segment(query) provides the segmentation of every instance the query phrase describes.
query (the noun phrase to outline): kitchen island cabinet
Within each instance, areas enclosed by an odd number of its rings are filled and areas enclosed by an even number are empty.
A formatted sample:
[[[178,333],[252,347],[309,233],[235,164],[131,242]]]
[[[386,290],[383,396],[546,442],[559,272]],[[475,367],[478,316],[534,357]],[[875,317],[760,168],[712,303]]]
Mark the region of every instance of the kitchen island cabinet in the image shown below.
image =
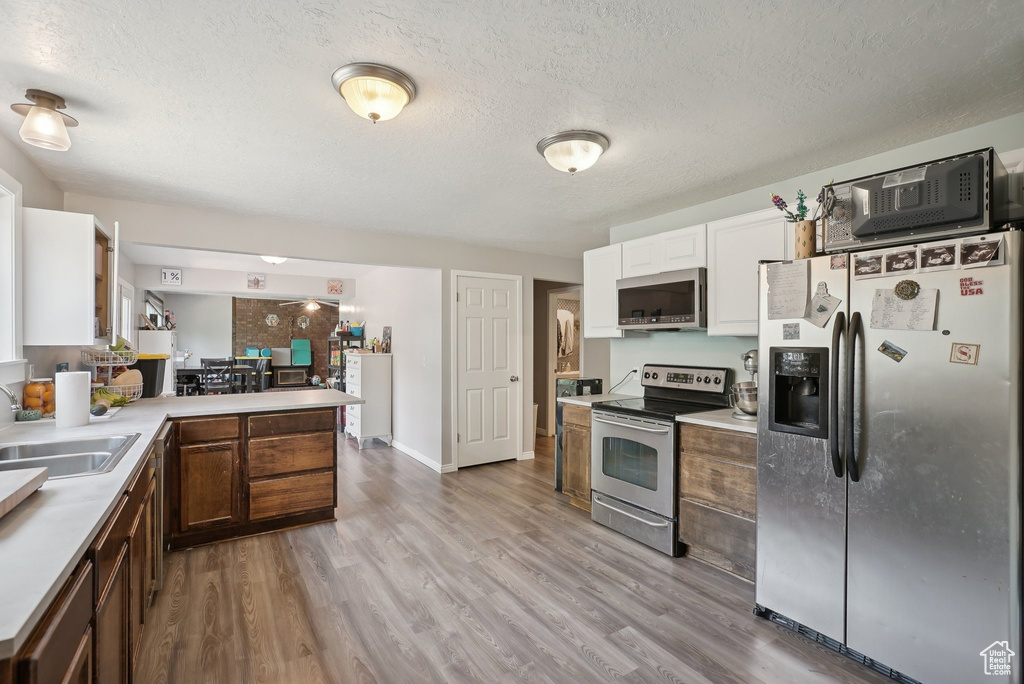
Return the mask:
[[[756,434],[693,424],[680,424],[679,429],[679,539],[686,547],[686,554],[751,581],[755,578],[756,524]]]
[[[333,409],[316,409],[304,411],[191,417],[176,421],[178,449],[172,451],[169,461],[171,488],[170,495],[172,519],[170,547],[176,549],[304,524],[333,520],[336,501],[336,456],[337,436]]]

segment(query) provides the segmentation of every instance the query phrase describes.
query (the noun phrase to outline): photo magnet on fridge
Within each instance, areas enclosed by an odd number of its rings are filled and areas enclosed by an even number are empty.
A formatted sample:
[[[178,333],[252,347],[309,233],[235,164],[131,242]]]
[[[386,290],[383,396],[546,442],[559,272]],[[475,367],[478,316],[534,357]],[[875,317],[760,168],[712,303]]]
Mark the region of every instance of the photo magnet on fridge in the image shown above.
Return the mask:
[[[897,362],[898,363],[904,359],[908,352],[887,340],[886,340],[879,346],[878,351]]]
[[[800,340],[800,323],[783,323],[783,340]]]

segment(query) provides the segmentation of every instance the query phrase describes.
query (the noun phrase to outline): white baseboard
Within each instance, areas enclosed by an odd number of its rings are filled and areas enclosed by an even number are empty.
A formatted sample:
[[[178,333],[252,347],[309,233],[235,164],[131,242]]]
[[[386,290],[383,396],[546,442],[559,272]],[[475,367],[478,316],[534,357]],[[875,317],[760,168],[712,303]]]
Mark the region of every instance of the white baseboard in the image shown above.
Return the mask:
[[[426,456],[412,448],[397,441],[393,440],[391,446],[427,466],[436,472],[440,473],[444,472],[441,464]]]
[[[530,460],[535,458],[535,451],[524,451],[521,455],[517,460]]]
[[[443,474],[454,472],[458,470],[454,463],[441,466],[440,472]]]
[[[545,428],[538,427],[536,430],[536,434],[539,436],[543,436],[545,437],[549,436],[547,429]]]

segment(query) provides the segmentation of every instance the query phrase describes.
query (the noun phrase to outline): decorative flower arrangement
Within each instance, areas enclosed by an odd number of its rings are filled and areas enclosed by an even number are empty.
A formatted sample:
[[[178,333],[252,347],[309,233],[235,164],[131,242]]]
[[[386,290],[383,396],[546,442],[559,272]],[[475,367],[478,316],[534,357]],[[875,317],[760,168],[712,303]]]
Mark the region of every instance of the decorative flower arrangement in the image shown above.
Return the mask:
[[[810,219],[807,218],[808,209],[805,203],[806,197],[803,191],[798,189],[796,196],[797,200],[795,211],[790,211],[787,202],[779,195],[771,193],[771,200],[773,205],[781,211],[785,213],[788,222],[799,222],[807,220],[816,221],[824,198],[824,187],[816,199],[818,205]],[[828,185],[832,184],[834,180],[830,180]]]

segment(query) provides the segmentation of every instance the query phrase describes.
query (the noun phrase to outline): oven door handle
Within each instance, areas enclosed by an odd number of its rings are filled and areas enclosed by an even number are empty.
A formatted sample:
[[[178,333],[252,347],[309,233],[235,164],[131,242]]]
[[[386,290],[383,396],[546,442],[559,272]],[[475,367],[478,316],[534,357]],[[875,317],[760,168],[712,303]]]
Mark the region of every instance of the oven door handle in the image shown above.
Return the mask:
[[[625,423],[609,420],[597,416],[593,416],[592,421],[599,422],[620,427],[658,434],[666,434],[670,432],[670,428],[658,428],[660,429],[644,427],[636,424]]]
[[[652,527],[664,528],[669,526],[669,522],[663,522],[655,523],[613,506],[608,505],[599,499],[594,498],[593,503],[604,507],[617,513]]]

